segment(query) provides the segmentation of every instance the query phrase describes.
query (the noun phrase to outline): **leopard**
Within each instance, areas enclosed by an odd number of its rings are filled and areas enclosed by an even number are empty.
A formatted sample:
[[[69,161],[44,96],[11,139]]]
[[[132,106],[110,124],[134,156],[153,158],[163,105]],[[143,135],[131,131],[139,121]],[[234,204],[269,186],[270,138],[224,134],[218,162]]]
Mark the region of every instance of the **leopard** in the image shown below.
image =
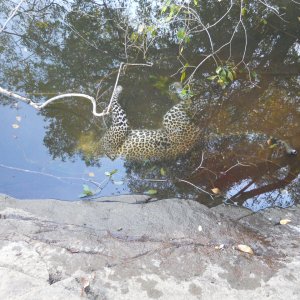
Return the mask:
[[[119,157],[123,157],[127,159],[141,160],[154,159],[172,159],[189,152],[198,141],[202,132],[200,127],[195,123],[193,117],[196,109],[199,116],[201,114],[202,107],[195,108],[190,101],[180,96],[179,103],[176,104],[168,111],[164,114],[161,128],[155,129],[133,129],[130,127],[126,113],[118,101],[120,95],[123,90],[122,86],[118,85],[115,90],[112,97],[111,108],[112,123],[100,141],[101,148],[108,157],[113,160]],[[289,155],[296,155],[297,151],[284,141],[270,137],[266,137],[266,135],[260,135],[260,139],[263,136],[269,146],[271,142],[271,148],[278,149]],[[171,88],[178,88],[179,84],[175,84]]]

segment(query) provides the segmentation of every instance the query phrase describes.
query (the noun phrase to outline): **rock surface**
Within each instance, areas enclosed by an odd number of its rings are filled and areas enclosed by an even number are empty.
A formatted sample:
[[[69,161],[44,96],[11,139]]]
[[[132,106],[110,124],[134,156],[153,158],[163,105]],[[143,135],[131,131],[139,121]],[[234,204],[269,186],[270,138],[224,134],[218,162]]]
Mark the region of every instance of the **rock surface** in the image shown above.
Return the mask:
[[[26,299],[30,300],[67,299],[225,299],[299,299],[300,291],[300,206],[295,206],[286,210],[270,209],[255,214],[245,209],[227,206],[220,206],[210,209],[196,202],[188,200],[170,199],[156,201],[143,196],[122,196],[110,198],[100,198],[95,201],[82,201],[70,202],[54,200],[16,200],[5,195],[0,195],[0,299]],[[243,253],[236,248],[240,244],[248,245],[253,249],[254,254]],[[291,219],[287,225],[275,225],[282,219]]]

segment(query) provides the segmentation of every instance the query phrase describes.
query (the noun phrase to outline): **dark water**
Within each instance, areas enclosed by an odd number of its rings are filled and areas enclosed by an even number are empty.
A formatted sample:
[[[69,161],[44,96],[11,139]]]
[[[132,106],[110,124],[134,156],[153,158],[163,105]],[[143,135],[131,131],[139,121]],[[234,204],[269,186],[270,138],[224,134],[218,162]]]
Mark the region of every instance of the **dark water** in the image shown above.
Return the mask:
[[[120,158],[113,161],[96,151],[97,143],[106,130],[103,119],[92,117],[90,102],[82,99],[59,101],[38,112],[29,106],[0,95],[0,114],[1,118],[0,135],[0,192],[20,198],[41,198],[78,199],[85,183],[100,195],[133,194],[156,190],[155,197],[181,197],[195,199],[209,206],[213,206],[223,202],[240,205],[256,210],[271,206],[287,207],[298,201],[300,189],[299,182],[300,158],[283,156],[271,160],[262,149],[261,141],[245,139],[241,133],[260,132],[284,139],[299,151],[300,147],[300,77],[299,73],[300,57],[298,6],[291,2],[286,8],[286,24],[271,13],[262,16],[264,10],[254,11],[248,18],[248,49],[246,59],[253,72],[254,81],[250,84],[247,70],[241,66],[236,80],[224,89],[205,78],[214,73],[216,66],[211,62],[204,64],[196,75],[194,87],[195,100],[202,98],[207,102],[200,125],[204,132],[194,149],[175,160],[161,161],[131,161]],[[124,24],[128,24],[130,30],[134,31],[146,19],[159,17],[155,7],[158,2],[134,2],[122,9],[125,3],[116,1],[109,4],[97,5],[90,1],[50,4],[45,1],[35,8],[28,4],[27,12],[16,17],[0,37],[1,86],[40,101],[61,93],[80,92],[91,95],[99,95],[99,112],[108,102],[120,62],[144,61],[141,53],[132,49],[124,50]],[[156,43],[148,50],[146,60],[154,63],[152,67],[129,68],[119,81],[125,89],[120,101],[126,112],[133,128],[160,128],[163,114],[175,104],[168,94],[168,85],[180,79],[180,74],[171,77],[181,67],[177,59],[178,44],[172,30],[159,33]],[[208,48],[207,39],[192,38],[184,55],[191,65],[198,63],[203,49]],[[207,6],[202,15],[208,21],[221,15],[227,7],[221,7],[213,1],[205,1]],[[226,20],[220,29],[211,31],[214,38],[220,43],[226,41],[226,32],[232,30],[232,23]],[[239,33],[234,41],[233,59],[239,62],[245,40]],[[1,24],[11,7],[9,2],[1,1]],[[217,193],[213,198],[194,187],[196,186],[210,193],[212,188]],[[257,20],[254,16],[267,19],[267,25]],[[111,178],[104,173],[118,170]],[[219,53],[222,60],[229,54],[225,52]],[[202,160],[202,166],[196,170]]]

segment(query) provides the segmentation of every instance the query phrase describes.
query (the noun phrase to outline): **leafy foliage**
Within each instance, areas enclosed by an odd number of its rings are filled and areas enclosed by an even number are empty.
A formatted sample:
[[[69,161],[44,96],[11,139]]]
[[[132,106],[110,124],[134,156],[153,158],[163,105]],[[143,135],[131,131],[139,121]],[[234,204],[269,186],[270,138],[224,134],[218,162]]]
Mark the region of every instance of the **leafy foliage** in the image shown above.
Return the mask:
[[[235,68],[230,65],[226,65],[224,66],[218,66],[215,72],[217,74],[206,78],[209,80],[215,81],[216,80],[219,85],[223,88],[224,88],[230,83],[236,79],[236,77],[237,77]]]

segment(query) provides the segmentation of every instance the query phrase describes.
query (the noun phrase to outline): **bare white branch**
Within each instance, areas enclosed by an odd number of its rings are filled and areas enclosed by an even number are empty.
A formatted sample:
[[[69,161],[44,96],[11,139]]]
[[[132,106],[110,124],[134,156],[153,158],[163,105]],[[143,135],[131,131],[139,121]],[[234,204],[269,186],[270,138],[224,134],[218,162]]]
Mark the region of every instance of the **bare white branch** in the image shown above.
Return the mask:
[[[97,104],[95,98],[91,96],[85,94],[77,93],[69,93],[56,96],[49,99],[43,103],[37,103],[26,97],[24,97],[13,92],[7,90],[1,87],[0,88],[0,94],[3,94],[9,97],[11,97],[28,104],[38,110],[40,110],[44,108],[51,103],[58,100],[73,97],[77,97],[87,99],[92,103],[92,111],[93,115],[98,117],[107,115],[110,111],[113,100],[121,93],[122,87],[118,85],[119,78],[121,73],[122,69],[128,66],[153,66],[149,63],[142,64],[134,63],[121,63],[119,67],[118,73],[110,101],[107,107],[100,113],[97,112]]]
[[[23,3],[24,2],[27,0],[21,0],[17,5],[11,12],[8,18],[3,25],[1,29],[0,27],[0,33],[2,33],[6,27],[7,25],[10,21],[17,13]]]

